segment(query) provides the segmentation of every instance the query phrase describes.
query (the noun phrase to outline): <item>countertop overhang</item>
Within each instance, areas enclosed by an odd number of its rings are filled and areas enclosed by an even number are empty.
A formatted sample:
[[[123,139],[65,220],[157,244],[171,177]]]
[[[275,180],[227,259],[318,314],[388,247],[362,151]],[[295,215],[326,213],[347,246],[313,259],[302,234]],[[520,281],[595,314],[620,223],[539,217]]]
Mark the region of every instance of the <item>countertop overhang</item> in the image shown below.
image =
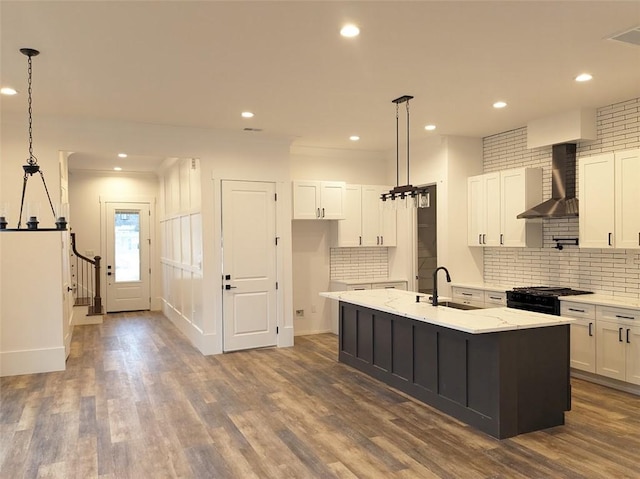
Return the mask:
[[[428,295],[415,292],[392,289],[379,290],[350,291],[342,292],[321,292],[321,296],[416,320],[473,334],[480,334],[514,330],[554,326],[573,323],[573,319],[505,307],[471,310],[459,310],[443,306],[434,307],[428,301]],[[416,296],[420,296],[420,302],[416,302]]]

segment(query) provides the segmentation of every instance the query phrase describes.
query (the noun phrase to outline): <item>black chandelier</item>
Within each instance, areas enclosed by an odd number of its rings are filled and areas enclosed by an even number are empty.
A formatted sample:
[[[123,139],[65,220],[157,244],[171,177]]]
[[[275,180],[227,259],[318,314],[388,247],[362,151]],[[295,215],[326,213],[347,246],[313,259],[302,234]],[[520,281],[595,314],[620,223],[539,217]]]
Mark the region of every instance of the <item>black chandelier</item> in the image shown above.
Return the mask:
[[[397,175],[396,186],[387,193],[383,193],[380,198],[383,202],[401,200],[407,207],[418,207],[422,208],[430,206],[430,200],[428,188],[426,186],[416,187],[410,184],[410,152],[409,148],[410,122],[409,101],[415,97],[409,95],[404,95],[391,101],[396,104],[396,159],[397,165],[396,169]],[[406,155],[407,161],[407,185],[399,185],[399,106],[402,102],[406,104],[407,142],[407,151]]]
[[[27,182],[30,177],[37,173],[40,175],[55,222],[56,227],[55,230],[67,230],[67,224],[66,219],[63,214],[57,217],[46,183],[43,172],[37,162],[37,158],[33,154],[32,102],[32,57],[36,56],[41,52],[31,48],[21,48],[20,52],[28,57],[28,126],[29,148],[29,157],[26,164],[22,166],[24,171],[22,191],[18,221],[16,230],[11,231],[21,230],[22,220]],[[37,214],[28,213],[27,230],[38,230],[38,223]],[[6,230],[7,222],[4,216],[0,214],[0,229]],[[39,230],[54,230],[53,228]]]

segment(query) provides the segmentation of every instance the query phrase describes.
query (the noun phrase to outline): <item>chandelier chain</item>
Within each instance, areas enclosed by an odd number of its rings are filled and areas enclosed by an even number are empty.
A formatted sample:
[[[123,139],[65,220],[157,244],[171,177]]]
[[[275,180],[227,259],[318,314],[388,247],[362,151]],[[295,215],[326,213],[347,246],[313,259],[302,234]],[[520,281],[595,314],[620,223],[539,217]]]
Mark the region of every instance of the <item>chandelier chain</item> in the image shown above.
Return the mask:
[[[28,116],[29,124],[28,128],[29,140],[29,157],[28,162],[31,166],[37,163],[37,159],[33,156],[33,144],[32,121],[32,58],[29,54],[28,59]]]

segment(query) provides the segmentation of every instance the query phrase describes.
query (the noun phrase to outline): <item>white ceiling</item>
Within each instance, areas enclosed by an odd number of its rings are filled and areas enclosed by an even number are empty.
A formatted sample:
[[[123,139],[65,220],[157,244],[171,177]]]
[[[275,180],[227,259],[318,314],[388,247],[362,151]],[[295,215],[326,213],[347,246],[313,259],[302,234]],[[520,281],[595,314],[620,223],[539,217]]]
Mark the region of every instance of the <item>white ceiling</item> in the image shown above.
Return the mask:
[[[395,107],[390,100],[407,93],[416,97],[411,102],[411,139],[437,134],[482,137],[524,126],[530,120],[580,107],[597,107],[640,96],[640,47],[606,39],[610,36],[640,25],[640,1],[431,2],[247,1],[100,2],[0,1],[1,84],[26,92],[26,59],[18,50],[22,47],[38,48],[42,54],[34,59],[34,115],[45,114],[224,129],[263,128],[263,134],[290,136],[295,145],[386,151],[395,147]],[[25,94],[2,98],[2,111],[26,112]],[[347,20],[360,25],[360,37],[344,39],[337,32]],[[593,81],[579,85],[572,79],[584,70],[594,75]],[[507,108],[497,111],[490,106],[498,99],[508,102]],[[423,131],[427,122],[438,125],[435,134]],[[257,115],[249,120],[239,117],[244,109]],[[357,144],[347,139],[354,133],[362,138]]]

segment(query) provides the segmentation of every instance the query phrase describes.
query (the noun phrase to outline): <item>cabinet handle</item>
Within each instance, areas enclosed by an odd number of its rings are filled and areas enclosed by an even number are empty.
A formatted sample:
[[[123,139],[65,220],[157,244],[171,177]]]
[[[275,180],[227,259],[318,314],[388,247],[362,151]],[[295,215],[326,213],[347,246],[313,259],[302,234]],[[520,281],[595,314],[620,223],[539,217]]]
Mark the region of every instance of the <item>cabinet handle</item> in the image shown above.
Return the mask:
[[[608,245],[611,246],[612,246],[612,233],[608,233]]]
[[[325,216],[325,209],[323,206],[322,211],[322,218],[326,217]]]
[[[624,341],[622,339],[622,332],[623,328],[619,328],[619,342],[620,342]]]
[[[592,329],[592,325],[594,324],[590,322],[588,326],[588,334],[590,337],[593,336]]]
[[[352,290],[356,291],[365,290],[365,288],[355,288]]]
[[[319,218],[320,218],[320,208],[317,208],[317,212],[316,217]]]
[[[485,244],[486,244],[486,234],[482,234],[482,243]]]
[[[615,314],[616,318],[622,319],[635,320],[635,317],[631,316],[620,315],[616,315]]]
[[[362,238],[363,237],[359,236],[359,245],[362,245]]]
[[[461,295],[466,296],[473,296],[471,295],[473,294],[469,293],[462,292]]]
[[[580,309],[568,308],[569,311],[584,313],[585,313],[585,310]]]
[[[630,343],[630,337],[629,332],[630,334],[630,329],[626,329],[626,342],[629,343]]]
[[[384,245],[384,240],[383,236],[380,236],[380,244],[383,245]]]
[[[500,245],[503,245],[504,244],[503,239],[504,234],[500,234]]]
[[[490,299],[496,300],[500,300],[503,298],[499,297],[489,296]]]
[[[478,244],[482,244],[482,236],[481,234],[477,235],[479,236],[478,239]]]
[[[377,239],[377,243],[375,244],[380,245],[380,237],[378,236],[375,238]]]

